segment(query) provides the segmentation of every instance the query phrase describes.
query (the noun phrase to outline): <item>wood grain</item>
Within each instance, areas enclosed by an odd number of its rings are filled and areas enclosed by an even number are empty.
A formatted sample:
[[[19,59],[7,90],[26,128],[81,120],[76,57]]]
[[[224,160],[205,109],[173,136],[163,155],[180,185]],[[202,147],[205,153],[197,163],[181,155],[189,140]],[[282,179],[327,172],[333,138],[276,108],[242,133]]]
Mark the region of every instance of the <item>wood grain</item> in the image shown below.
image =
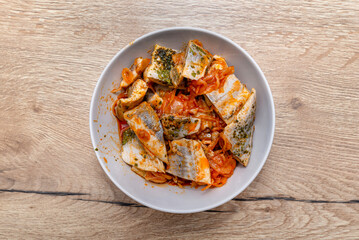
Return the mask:
[[[359,91],[359,5],[357,1],[207,1],[137,1],[100,1],[89,4],[85,1],[18,1],[0,0],[0,199],[0,238],[55,238],[218,239],[242,239],[315,238],[359,239]],[[91,96],[97,80],[107,63],[117,51],[136,38],[151,31],[171,26],[191,26],[205,28],[227,36],[246,49],[262,68],[272,90],[276,109],[276,133],[270,156],[262,171],[253,183],[241,194],[225,205],[202,213],[183,215],[162,213],[137,204],[113,185],[100,167],[93,151],[89,134],[88,119]]]

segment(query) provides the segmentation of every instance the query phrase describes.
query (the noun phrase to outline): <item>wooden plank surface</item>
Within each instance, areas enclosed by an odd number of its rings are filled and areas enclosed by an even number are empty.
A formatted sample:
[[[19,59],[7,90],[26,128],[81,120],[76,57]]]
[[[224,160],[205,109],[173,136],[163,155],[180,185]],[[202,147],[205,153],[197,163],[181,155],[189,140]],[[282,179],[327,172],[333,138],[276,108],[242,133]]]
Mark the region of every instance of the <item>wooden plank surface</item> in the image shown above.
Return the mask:
[[[0,0],[0,238],[117,238],[158,239],[177,238],[182,239],[315,238],[359,239],[359,234],[359,46],[359,1],[203,1],[122,1],[66,1]],[[273,146],[267,162],[258,177],[244,192],[228,203],[211,211],[196,214],[180,215],[162,213],[137,204],[114,186],[106,176],[97,161],[90,140],[88,119],[91,96],[97,80],[109,60],[125,45],[145,33],[171,26],[193,26],[215,31],[230,38],[247,50],[261,67],[268,80],[273,94],[276,110],[276,128]]]

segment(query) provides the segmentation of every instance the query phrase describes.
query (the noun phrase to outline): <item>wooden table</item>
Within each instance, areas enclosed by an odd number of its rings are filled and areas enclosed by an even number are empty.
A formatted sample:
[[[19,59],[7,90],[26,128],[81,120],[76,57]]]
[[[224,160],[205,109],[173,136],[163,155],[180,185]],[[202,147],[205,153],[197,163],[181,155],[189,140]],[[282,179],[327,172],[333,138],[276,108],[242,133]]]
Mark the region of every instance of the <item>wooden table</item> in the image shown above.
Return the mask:
[[[86,1],[0,1],[0,179],[0,238],[123,238],[152,239],[177,238],[182,239],[315,238],[359,239],[359,233],[359,5],[358,1],[276,1],[244,1],[233,4],[229,1],[175,1],[160,4],[156,1],[95,1],[89,6]],[[276,131],[271,153],[261,173],[247,189],[230,202],[213,210],[195,214],[179,215],[159,212],[137,204],[123,193],[108,179],[98,163],[91,145],[88,122],[90,101],[96,81],[109,60],[125,45],[145,33],[172,26],[191,26],[205,28],[229,37],[248,51],[262,68],[272,90],[276,109]]]

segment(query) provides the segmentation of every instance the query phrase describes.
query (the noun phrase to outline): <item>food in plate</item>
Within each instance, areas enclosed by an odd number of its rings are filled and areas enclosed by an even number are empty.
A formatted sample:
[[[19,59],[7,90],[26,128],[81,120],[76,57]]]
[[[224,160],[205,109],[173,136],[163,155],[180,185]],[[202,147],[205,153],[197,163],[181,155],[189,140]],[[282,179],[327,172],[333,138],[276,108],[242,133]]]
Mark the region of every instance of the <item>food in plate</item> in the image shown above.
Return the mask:
[[[120,84],[120,88],[125,88],[132,84],[134,81],[140,78],[143,72],[147,67],[150,62],[150,59],[145,59],[141,57],[135,59],[131,69],[125,68],[122,71],[122,80]],[[117,90],[113,90],[114,93]]]
[[[123,132],[122,141],[122,151],[121,155],[123,160],[128,164],[136,167],[141,170],[155,172],[165,172],[165,170],[163,162],[149,154],[147,152],[142,144],[132,129],[128,128]]]
[[[225,127],[223,134],[224,141],[229,142],[230,150],[233,154],[234,158],[240,162],[244,166],[248,166],[249,158],[251,153],[253,138],[254,129],[254,125],[256,106],[256,92],[253,88],[250,96],[245,104],[241,109],[237,115],[235,120]]]
[[[132,66],[123,69],[120,85],[111,92],[118,95],[113,104],[113,113],[118,122],[120,141],[122,145],[120,155],[135,173],[149,181],[157,183],[166,183],[181,187],[186,185],[197,186],[205,186],[202,190],[212,187],[220,187],[224,185],[233,173],[238,161],[243,167],[248,165],[250,157],[252,151],[256,105],[256,89],[249,90],[235,75],[233,66],[229,66],[223,57],[211,54],[199,40],[192,40],[187,43],[185,50],[180,51],[156,44],[150,59],[141,57],[135,59]]]
[[[172,150],[169,156],[169,161],[168,168],[165,170],[175,176],[176,176],[196,182],[201,183],[207,184],[211,184],[210,169],[208,161],[206,157],[203,149],[200,142],[192,139],[187,139],[183,138],[178,140],[174,140],[170,142]]]
[[[168,114],[161,116],[161,123],[164,129],[164,132],[166,139],[170,140],[186,138],[184,137],[194,134],[198,132],[201,125],[201,122],[200,118],[191,117],[183,116],[177,116],[173,114]]]
[[[234,74],[228,76],[224,86],[220,89],[215,90],[205,95],[209,100],[213,104],[214,108],[218,114],[227,124],[230,124],[236,116],[236,114],[243,106],[246,102],[250,95],[250,93],[244,84],[243,84],[236,78]]]
[[[165,86],[177,88],[183,78],[181,74],[182,70],[182,65],[174,59],[176,59],[177,51],[169,48],[164,47],[156,44],[154,50],[152,54],[152,60],[150,66],[145,70],[144,74],[144,78],[147,82],[151,81]]]
[[[157,158],[166,163],[168,163],[167,156],[167,152],[163,134],[163,129],[158,116],[151,106],[146,102],[142,102],[141,104],[134,108],[125,112],[124,117],[130,127],[134,132],[149,154]]]
[[[188,45],[187,45],[185,58],[184,67],[182,74],[182,76],[187,78],[191,80],[197,80],[201,78],[205,75],[207,67],[208,67],[212,60],[212,56],[207,50],[203,48],[201,43],[199,43],[196,41],[189,41]]]

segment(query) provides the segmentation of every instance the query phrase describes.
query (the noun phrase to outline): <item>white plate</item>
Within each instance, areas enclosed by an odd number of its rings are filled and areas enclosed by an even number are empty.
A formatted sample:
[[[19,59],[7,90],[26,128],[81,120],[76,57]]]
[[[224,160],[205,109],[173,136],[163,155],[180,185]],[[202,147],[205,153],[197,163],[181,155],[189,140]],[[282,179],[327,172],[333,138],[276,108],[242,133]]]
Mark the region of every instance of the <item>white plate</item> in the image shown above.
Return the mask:
[[[245,189],[255,178],[263,166],[270,151],[274,134],[275,122],[275,113],[272,95],[265,77],[259,67],[248,53],[231,40],[216,33],[201,29],[187,28],[169,28],[147,34],[134,41],[117,53],[104,70],[98,81],[93,94],[90,110],[90,129],[92,142],[98,159],[102,167],[113,183],[132,199],[146,206],[162,211],[174,213],[190,213],[204,211],[221,205],[235,197]],[[117,98],[109,91],[119,84],[122,68],[130,66],[135,58],[140,56],[150,58],[149,50],[156,44],[176,49],[181,49],[185,43],[192,39],[199,39],[212,54],[224,56],[229,65],[235,67],[235,74],[249,89],[255,88],[257,92],[257,105],[253,148],[250,162],[246,168],[237,165],[233,175],[223,187],[211,189],[204,191],[189,187],[181,189],[176,186],[162,185],[157,185],[146,181],[131,171],[129,166],[120,159],[119,152],[119,141],[117,123],[111,112],[112,99]]]

